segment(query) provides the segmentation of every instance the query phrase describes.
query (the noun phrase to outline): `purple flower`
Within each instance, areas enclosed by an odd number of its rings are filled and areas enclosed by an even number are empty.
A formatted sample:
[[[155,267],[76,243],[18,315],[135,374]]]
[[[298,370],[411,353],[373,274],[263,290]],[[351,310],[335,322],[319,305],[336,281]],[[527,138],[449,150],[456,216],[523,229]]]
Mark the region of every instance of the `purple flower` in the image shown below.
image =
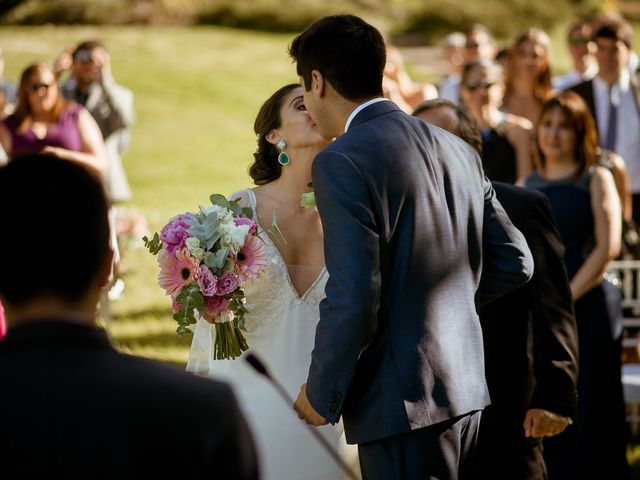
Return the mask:
[[[218,280],[212,271],[204,265],[200,265],[200,274],[198,280],[198,284],[201,292],[204,296],[209,297],[213,296],[217,293],[218,287]]]
[[[244,225],[248,225],[250,227],[249,232],[250,236],[255,234],[257,230],[257,226],[256,222],[248,218],[244,217],[234,217],[234,222],[236,226]]]
[[[224,312],[228,309],[230,302],[229,300],[223,297],[217,296],[205,298],[205,302],[203,314],[203,318],[210,323],[215,323],[215,320],[218,315]]]
[[[190,227],[185,222],[185,220],[190,218],[190,215],[183,214],[173,218],[170,222],[163,227],[160,233],[160,238],[165,244],[167,249],[170,253],[174,253],[175,251],[184,247],[185,241],[189,236],[187,232]]]
[[[235,275],[231,272],[226,272],[221,275],[218,279],[217,286],[217,291],[216,295],[222,296],[234,292],[238,286],[237,280]]]

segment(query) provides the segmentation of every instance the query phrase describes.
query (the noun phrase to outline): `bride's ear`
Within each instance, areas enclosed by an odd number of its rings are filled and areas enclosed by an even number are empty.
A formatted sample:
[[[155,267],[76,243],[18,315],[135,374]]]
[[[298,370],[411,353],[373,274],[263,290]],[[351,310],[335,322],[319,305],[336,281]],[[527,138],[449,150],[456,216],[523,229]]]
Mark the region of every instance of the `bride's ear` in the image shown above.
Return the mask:
[[[280,136],[279,132],[275,129],[274,129],[267,133],[265,137],[268,142],[274,145],[276,145],[279,141],[281,137]]]

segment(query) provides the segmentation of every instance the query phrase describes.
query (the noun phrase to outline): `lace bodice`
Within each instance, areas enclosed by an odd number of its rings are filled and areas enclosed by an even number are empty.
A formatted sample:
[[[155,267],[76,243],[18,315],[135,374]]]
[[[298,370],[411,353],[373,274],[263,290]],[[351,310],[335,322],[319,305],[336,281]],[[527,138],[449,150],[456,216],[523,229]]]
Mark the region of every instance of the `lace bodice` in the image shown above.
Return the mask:
[[[298,294],[291,281],[287,266],[273,241],[265,231],[261,231],[259,236],[264,241],[267,264],[265,271],[258,277],[245,285],[246,305],[248,312],[245,318],[245,323],[248,333],[257,334],[265,329],[270,327],[273,323],[283,319],[291,308],[303,305],[309,308],[309,314],[316,323],[319,318],[318,304],[324,297],[324,289],[327,279],[327,274],[325,268],[302,296]],[[250,188],[230,195],[230,199],[240,199],[241,206],[250,206],[255,214],[256,210],[256,195]]]

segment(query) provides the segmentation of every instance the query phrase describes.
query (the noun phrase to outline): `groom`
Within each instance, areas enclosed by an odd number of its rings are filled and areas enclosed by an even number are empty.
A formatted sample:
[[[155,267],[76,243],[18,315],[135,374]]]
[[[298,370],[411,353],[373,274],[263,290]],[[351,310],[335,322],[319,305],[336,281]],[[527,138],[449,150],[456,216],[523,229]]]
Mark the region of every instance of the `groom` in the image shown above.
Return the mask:
[[[326,289],[327,298],[322,302],[309,376],[294,405],[300,417],[314,425],[337,422],[342,415],[349,443],[358,443],[363,479],[465,478],[468,474],[481,411],[489,402],[484,376],[482,338],[475,301],[484,302],[527,282],[532,273],[532,259],[524,238],[509,221],[482,172],[480,160],[473,150],[458,138],[404,114],[396,105],[382,97],[382,76],[385,63],[385,45],[378,30],[351,14],[321,18],[295,39],[289,49],[303,83],[305,105],[325,138],[338,138],[315,158],[312,172],[314,188],[325,237],[325,260],[330,276]]]

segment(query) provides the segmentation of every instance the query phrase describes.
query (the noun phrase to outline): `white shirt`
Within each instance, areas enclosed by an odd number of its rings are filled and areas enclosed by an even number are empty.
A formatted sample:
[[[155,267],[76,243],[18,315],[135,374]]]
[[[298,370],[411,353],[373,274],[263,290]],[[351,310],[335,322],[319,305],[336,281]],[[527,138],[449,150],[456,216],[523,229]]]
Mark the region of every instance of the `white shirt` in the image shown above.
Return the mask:
[[[617,106],[617,124],[615,150],[624,160],[631,180],[631,193],[640,193],[640,114],[636,104],[635,93],[630,81],[630,73],[625,69],[621,74],[618,80],[611,88],[611,102]],[[608,125],[610,104],[609,95],[609,84],[597,75],[593,80],[593,91],[599,138],[602,139],[606,138]]]
[[[348,118],[345,125],[344,131],[347,132],[350,125],[353,120],[358,113],[363,110],[369,106],[382,101],[390,101],[389,99],[380,97],[379,98],[375,98],[368,101],[362,104],[355,108]]]
[[[598,74],[598,63],[592,62],[583,73],[574,70],[564,75],[552,77],[552,87],[557,93],[568,89],[584,81],[592,80]]]
[[[447,78],[442,81],[438,87],[438,91],[439,97],[452,102],[455,104],[459,104],[459,93],[461,78],[459,74],[450,74]]]

